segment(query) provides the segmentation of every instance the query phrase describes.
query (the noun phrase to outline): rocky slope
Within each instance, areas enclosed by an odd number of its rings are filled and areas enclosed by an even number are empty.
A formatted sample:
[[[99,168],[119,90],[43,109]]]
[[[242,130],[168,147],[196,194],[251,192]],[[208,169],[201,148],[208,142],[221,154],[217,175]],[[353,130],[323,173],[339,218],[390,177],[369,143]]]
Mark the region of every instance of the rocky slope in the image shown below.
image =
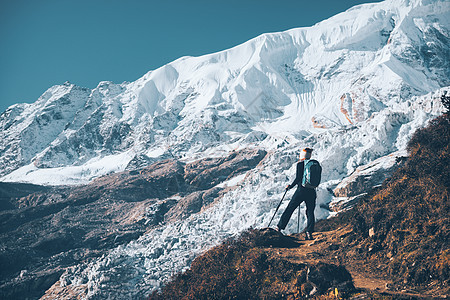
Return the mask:
[[[232,187],[220,184],[230,178],[245,174],[249,170],[254,168],[266,155],[265,151],[248,150],[231,153],[228,157],[205,160],[187,164],[174,160],[161,161],[138,171],[128,171],[102,177],[85,186],[67,187],[44,187],[22,184],[0,183],[2,207],[0,214],[0,299],[37,299],[60,278],[64,271],[103,255],[109,250],[134,240],[146,232],[157,226],[185,218],[194,213],[198,212]]]

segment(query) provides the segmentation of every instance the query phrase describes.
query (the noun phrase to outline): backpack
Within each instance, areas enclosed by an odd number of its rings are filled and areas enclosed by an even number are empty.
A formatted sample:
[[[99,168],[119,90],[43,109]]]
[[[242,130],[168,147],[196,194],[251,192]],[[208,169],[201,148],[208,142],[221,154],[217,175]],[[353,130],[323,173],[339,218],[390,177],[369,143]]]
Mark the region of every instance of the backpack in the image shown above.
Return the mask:
[[[321,180],[321,178],[322,168],[317,160],[305,160],[304,163],[304,169],[302,181],[302,186],[308,188],[316,188],[319,184]]]

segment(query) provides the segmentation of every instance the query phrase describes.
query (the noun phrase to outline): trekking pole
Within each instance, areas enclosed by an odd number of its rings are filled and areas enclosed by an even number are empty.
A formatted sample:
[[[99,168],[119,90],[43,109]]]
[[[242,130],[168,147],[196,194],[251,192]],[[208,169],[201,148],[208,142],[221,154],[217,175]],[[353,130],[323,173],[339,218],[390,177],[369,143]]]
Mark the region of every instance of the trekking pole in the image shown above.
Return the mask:
[[[280,202],[277,207],[273,216],[269,223],[268,227],[270,227],[271,223],[273,220],[278,210],[281,205],[282,201],[283,201],[288,190],[289,189],[286,189],[284,194]]]
[[[299,233],[300,223],[300,204],[298,207],[298,220],[297,233]]]

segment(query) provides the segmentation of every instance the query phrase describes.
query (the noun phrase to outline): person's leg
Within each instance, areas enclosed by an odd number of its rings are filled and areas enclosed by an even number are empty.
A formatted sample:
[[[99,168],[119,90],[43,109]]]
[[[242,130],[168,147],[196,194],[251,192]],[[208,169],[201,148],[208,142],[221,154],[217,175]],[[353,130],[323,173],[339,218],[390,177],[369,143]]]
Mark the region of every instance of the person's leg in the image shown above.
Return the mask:
[[[312,191],[308,191],[308,195],[305,195],[306,210],[307,222],[306,232],[312,234],[314,231],[315,222],[315,218],[314,211],[316,203],[316,194],[314,190],[310,190]]]
[[[299,189],[297,189],[287,207],[283,213],[277,226],[283,231],[286,227],[289,221],[291,216],[296,208],[300,205],[301,201],[301,199]]]

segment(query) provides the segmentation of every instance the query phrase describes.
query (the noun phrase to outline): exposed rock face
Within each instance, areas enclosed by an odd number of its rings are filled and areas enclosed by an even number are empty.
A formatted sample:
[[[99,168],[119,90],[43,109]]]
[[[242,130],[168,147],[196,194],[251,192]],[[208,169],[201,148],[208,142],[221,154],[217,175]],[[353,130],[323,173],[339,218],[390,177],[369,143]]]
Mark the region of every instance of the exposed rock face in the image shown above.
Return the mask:
[[[15,208],[14,204],[10,200],[13,198],[25,197],[32,193],[41,191],[48,190],[48,188],[42,186],[30,184],[12,183],[8,183],[0,182],[0,211],[11,209]]]
[[[347,210],[353,207],[363,197],[370,191],[376,187],[381,185],[385,179],[389,178],[394,171],[404,163],[406,153],[403,151],[398,151],[380,158],[368,164],[359,167],[349,176],[343,179],[332,192],[336,198],[329,205],[330,209],[335,212],[339,212]]]
[[[229,156],[225,158],[209,158],[195,162],[186,165],[186,171],[185,178],[191,185],[200,186],[205,188],[214,186],[221,182],[229,179],[240,173],[247,171],[257,164],[266,154],[266,152],[262,150],[253,150],[245,153],[239,152],[234,152]]]
[[[363,197],[367,195],[368,194],[364,193],[357,196],[349,197],[344,197],[336,198],[334,201],[330,203],[329,207],[331,211],[339,213],[347,210],[350,209],[356,205]]]
[[[171,222],[197,212],[223,194],[223,189],[215,185],[255,167],[265,156],[265,151],[244,150],[232,153],[229,157],[203,160],[187,164],[174,160],[161,161],[141,170],[127,171],[99,178],[84,186],[50,188],[24,184],[0,183],[0,298],[36,299],[55,283],[67,268],[100,256],[110,249],[136,239],[146,231],[165,222]]]
[[[165,221],[170,222],[183,219],[194,213],[200,212],[203,208],[207,206],[215,200],[222,196],[229,188],[212,188],[206,191],[196,191],[181,199],[173,206],[170,209],[164,216]]]
[[[403,161],[403,157],[406,153],[399,151],[380,158],[366,165],[358,167],[352,174],[340,182],[338,186],[333,190],[335,197],[354,197],[366,192],[372,187],[379,185],[387,178],[391,175],[393,171],[399,167]]]

